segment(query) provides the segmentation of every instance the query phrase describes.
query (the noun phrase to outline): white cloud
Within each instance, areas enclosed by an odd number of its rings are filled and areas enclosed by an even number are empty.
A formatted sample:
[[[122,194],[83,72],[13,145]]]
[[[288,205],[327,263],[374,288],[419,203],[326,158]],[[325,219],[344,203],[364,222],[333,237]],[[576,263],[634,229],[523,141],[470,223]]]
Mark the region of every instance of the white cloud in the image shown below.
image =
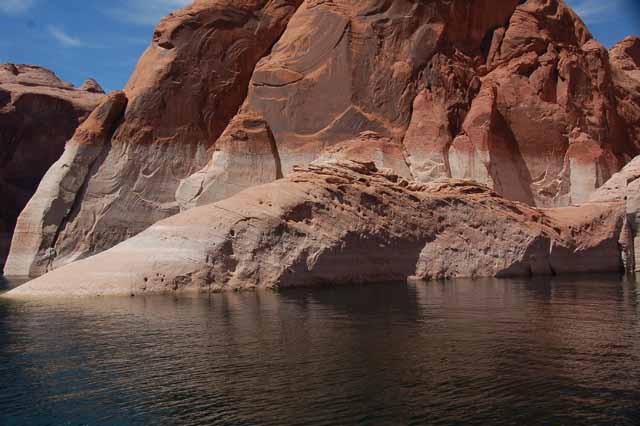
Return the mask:
[[[0,12],[5,14],[12,15],[18,15],[23,13],[30,9],[35,4],[35,0],[0,0]]]
[[[175,10],[191,4],[194,0],[127,0],[119,2],[115,7],[104,10],[107,14],[120,21],[138,25],[152,26],[158,23],[160,19]]]
[[[606,1],[598,0],[569,0],[568,3],[581,18],[584,21],[589,24],[599,23],[607,21],[613,18],[613,13],[620,5],[620,0],[610,0]]]
[[[67,47],[81,47],[86,46],[84,42],[77,38],[73,37],[67,33],[62,28],[54,26],[49,26],[48,29],[49,34],[53,36],[59,43]]]

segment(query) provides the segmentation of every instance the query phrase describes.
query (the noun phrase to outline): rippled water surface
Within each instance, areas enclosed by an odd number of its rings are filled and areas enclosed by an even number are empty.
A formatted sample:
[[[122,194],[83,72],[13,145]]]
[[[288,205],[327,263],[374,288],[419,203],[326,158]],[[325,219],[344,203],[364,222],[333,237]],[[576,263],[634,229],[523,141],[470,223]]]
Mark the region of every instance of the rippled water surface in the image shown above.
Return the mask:
[[[19,302],[0,300],[0,425],[464,425],[640,425],[640,286],[633,282],[611,278],[584,279],[459,281],[445,284],[430,283],[217,295],[207,298],[154,297],[56,302]]]

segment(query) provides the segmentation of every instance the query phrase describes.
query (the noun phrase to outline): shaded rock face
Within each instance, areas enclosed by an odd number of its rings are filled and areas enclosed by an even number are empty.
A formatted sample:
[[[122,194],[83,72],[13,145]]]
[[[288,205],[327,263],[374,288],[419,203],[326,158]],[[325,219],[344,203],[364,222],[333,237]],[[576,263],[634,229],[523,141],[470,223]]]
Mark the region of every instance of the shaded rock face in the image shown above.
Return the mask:
[[[72,139],[68,142],[61,158],[48,170],[37,191],[26,206],[16,230],[13,246],[18,246],[22,250],[12,252],[11,262],[6,269],[7,275],[15,274],[14,265],[26,264],[42,270],[48,269],[55,256],[54,248],[60,237],[60,232],[78,213],[80,207],[79,203],[86,190],[89,177],[96,172],[96,168],[107,153],[109,140],[121,119],[127,104],[127,99],[123,92],[114,92],[105,98],[77,130]]]
[[[622,272],[623,264],[619,242],[624,223],[624,207],[620,202],[595,204],[544,211],[501,198],[487,188],[469,181],[453,180],[424,184],[408,181],[389,171],[380,171],[372,164],[327,158],[303,168],[295,168],[289,176],[274,183],[252,188],[225,200],[199,207],[160,222],[137,236],[105,252],[60,268],[9,293],[9,297],[123,295],[188,291],[206,292],[256,288],[281,288],[313,285],[363,283],[394,280],[494,276],[501,277],[573,272]]]
[[[441,0],[426,2],[371,0],[341,2],[318,0],[285,0],[263,1],[201,0],[165,19],[157,28],[152,45],[143,56],[126,89],[128,104],[123,118],[77,200],[77,212],[66,220],[51,248],[41,241],[28,248],[16,240],[9,263],[12,273],[36,275],[106,249],[175,213],[224,199],[250,187],[288,176],[296,165],[309,164],[326,153],[336,159],[361,159],[424,183],[447,177],[474,180],[511,199],[542,207],[565,206],[586,201],[591,193],[640,151],[634,97],[640,92],[626,79],[627,58],[619,73],[606,51],[590,34],[582,22],[561,0]],[[37,215],[26,211],[21,229],[36,229]],[[47,258],[46,267],[23,259]],[[633,57],[632,49],[620,48],[620,57]],[[41,247],[36,254],[28,252],[36,246]]]
[[[102,98],[101,94],[93,93],[82,88],[76,89],[70,84],[62,81],[52,72],[40,67],[28,65],[0,64],[0,196],[2,207],[0,211],[0,271],[9,251],[9,245],[18,216],[37,188],[40,181],[47,170],[62,154],[65,143],[71,136],[76,128],[89,114]]]

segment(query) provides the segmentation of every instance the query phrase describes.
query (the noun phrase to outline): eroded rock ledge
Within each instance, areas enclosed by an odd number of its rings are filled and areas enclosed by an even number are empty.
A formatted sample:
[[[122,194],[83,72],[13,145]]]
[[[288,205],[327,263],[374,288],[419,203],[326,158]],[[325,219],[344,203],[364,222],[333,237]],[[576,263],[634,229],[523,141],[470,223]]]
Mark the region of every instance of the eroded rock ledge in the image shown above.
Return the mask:
[[[331,284],[365,283],[396,280],[494,276],[501,277],[576,272],[622,272],[626,254],[620,240],[625,224],[624,202],[615,201],[549,210],[542,210],[502,198],[486,187],[468,181],[450,180],[424,184],[402,178],[388,170],[378,170],[374,164],[326,158],[305,167],[297,167],[288,177],[273,183],[251,188],[223,201],[199,207],[160,222],[133,238],[101,254],[60,268],[8,293],[8,297],[128,295],[184,291],[205,292],[260,288],[279,288]]]

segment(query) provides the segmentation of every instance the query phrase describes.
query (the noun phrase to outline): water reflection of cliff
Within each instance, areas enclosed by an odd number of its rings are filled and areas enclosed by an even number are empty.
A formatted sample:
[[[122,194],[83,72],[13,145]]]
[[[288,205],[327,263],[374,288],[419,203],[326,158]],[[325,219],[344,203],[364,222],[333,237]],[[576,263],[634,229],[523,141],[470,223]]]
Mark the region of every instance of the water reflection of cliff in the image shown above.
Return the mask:
[[[271,292],[221,294],[206,298],[151,297],[147,298],[74,300],[51,304],[0,302],[0,374],[7,384],[0,389],[0,413],[30,413],[33,425],[57,412],[60,420],[81,419],[88,423],[105,422],[184,424],[283,424],[319,424],[390,423],[394,424],[517,423],[546,422],[597,423],[606,415],[640,416],[636,403],[640,396],[640,336],[637,284],[608,278],[599,280],[463,281]]]

